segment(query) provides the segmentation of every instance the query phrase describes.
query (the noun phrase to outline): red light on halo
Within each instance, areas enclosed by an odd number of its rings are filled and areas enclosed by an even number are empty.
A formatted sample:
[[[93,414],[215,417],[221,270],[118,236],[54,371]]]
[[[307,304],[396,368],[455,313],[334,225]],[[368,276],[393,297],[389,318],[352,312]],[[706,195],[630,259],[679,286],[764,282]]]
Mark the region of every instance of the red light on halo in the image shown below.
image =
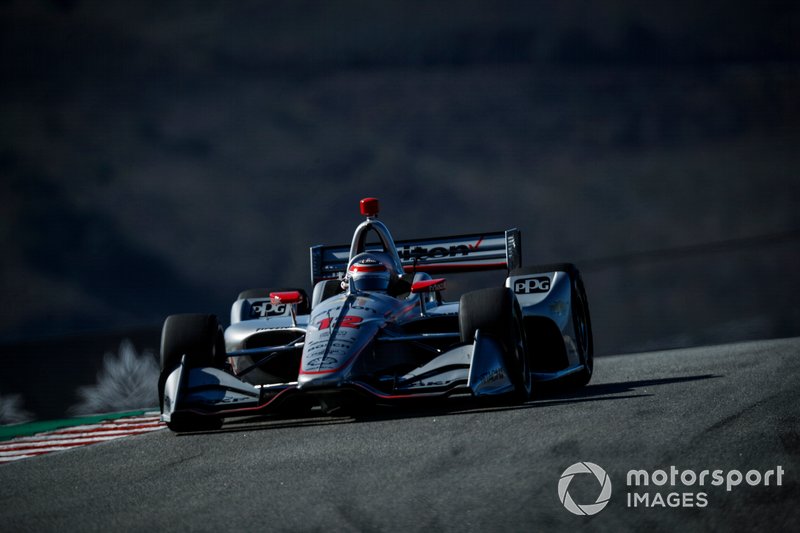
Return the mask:
[[[360,201],[360,211],[363,216],[370,217],[376,217],[379,212],[379,202],[377,198],[365,198]]]

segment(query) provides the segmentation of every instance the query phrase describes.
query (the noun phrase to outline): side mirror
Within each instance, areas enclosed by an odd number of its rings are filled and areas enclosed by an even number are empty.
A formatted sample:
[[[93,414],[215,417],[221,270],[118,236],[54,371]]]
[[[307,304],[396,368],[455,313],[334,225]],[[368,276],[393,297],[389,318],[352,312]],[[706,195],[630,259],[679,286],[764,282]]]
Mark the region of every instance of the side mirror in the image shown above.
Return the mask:
[[[284,292],[271,292],[270,295],[271,302],[273,305],[286,304],[297,304],[303,302],[303,297],[299,291],[288,291]]]
[[[446,278],[438,278],[436,279],[419,281],[412,284],[411,291],[413,294],[437,292],[446,289]]]
[[[297,327],[296,313],[297,311],[297,305],[303,301],[303,295],[298,291],[287,291],[283,292],[271,292],[270,295],[272,305],[287,304],[291,305],[291,312],[292,326]]]

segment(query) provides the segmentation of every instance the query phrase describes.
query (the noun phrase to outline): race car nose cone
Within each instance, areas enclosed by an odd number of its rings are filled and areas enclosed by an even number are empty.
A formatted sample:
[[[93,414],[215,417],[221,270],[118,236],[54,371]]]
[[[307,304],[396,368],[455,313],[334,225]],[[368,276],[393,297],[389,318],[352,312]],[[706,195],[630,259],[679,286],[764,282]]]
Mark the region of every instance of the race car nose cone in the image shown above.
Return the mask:
[[[379,212],[379,202],[377,198],[365,198],[360,200],[360,211],[363,216],[370,217],[376,217]]]

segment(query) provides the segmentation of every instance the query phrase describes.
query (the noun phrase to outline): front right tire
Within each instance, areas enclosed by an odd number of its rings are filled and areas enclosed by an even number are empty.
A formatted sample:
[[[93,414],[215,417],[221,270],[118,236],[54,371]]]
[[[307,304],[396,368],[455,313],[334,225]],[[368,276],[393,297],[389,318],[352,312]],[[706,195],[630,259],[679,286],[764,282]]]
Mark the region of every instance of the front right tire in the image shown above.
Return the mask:
[[[223,330],[216,316],[207,314],[179,314],[167,317],[162,330],[160,361],[161,371],[158,384],[161,407],[163,413],[164,389],[168,376],[183,362],[187,369],[203,367],[223,368],[226,358]],[[177,432],[211,430],[220,428],[223,422],[221,418],[197,415],[189,413],[180,413],[167,424],[170,429]]]

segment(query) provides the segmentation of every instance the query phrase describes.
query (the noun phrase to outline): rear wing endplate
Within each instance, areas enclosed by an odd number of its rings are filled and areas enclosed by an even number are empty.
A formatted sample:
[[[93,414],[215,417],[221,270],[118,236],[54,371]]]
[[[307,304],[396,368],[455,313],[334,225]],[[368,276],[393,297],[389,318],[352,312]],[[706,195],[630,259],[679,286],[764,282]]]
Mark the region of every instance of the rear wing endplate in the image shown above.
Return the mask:
[[[444,237],[396,241],[395,244],[405,272],[422,272],[441,274],[505,269],[509,271],[521,266],[521,235],[519,229],[514,228],[505,231]],[[310,248],[310,256],[312,284],[328,279],[340,279],[344,277],[349,259],[350,245],[339,245],[335,246],[317,245]]]

